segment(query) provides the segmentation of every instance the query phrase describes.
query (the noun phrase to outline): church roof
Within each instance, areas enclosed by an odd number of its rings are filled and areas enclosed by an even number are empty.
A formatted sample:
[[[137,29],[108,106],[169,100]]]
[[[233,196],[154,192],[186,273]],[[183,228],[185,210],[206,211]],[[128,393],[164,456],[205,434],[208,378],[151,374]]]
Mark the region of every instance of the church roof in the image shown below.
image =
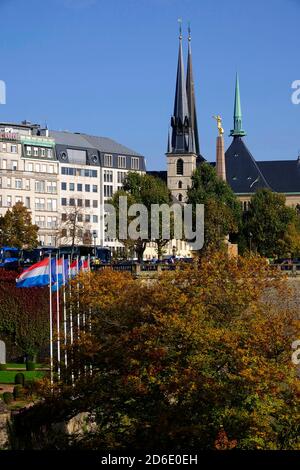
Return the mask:
[[[236,194],[250,194],[254,193],[261,188],[270,188],[270,187],[262,171],[241,137],[235,137],[225,154],[226,170],[226,175],[228,183]]]
[[[258,161],[257,164],[264,175],[270,186],[272,190],[281,193],[300,193],[300,159],[293,160],[267,161]]]

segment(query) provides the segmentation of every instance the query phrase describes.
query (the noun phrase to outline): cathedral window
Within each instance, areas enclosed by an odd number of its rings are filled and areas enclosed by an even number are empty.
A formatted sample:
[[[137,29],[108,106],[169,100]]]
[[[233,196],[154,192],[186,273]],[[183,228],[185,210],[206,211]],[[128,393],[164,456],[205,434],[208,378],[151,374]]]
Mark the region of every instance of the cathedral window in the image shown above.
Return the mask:
[[[179,194],[178,197],[178,201],[181,202],[183,201],[183,197],[182,194]]]
[[[182,181],[179,181],[178,184],[178,189],[182,189]]]
[[[177,162],[176,166],[177,174],[178,175],[183,175],[184,173],[184,163],[182,159],[178,159]]]

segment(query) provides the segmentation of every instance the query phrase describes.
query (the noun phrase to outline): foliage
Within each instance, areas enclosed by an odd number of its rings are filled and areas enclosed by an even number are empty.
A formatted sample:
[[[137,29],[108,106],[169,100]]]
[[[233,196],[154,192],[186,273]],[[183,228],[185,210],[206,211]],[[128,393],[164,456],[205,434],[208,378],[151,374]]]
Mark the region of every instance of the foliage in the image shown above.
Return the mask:
[[[10,392],[4,392],[3,395],[3,399],[4,403],[8,405],[12,402],[14,398],[12,393]]]
[[[229,234],[233,242],[241,224],[241,209],[240,204],[232,190],[228,184],[217,177],[215,169],[209,163],[203,163],[197,168],[192,177],[192,185],[188,190],[187,195],[189,204],[204,204],[205,214],[204,230],[205,240],[204,249],[219,249],[223,244],[225,239]]]
[[[35,356],[47,342],[49,337],[49,292],[47,288],[33,288],[29,289],[23,288],[16,288],[15,281],[18,273],[11,271],[6,271],[0,268],[0,332],[1,336],[17,346],[22,353],[28,356]]]
[[[0,371],[4,371],[7,370],[7,364],[0,364]]]
[[[110,203],[115,207],[117,216],[117,230],[119,230],[119,196],[127,196],[128,200],[128,207],[135,203],[142,204],[147,208],[149,217],[148,222],[148,230],[146,237],[136,240],[125,240],[125,247],[135,250],[138,256],[139,261],[143,260],[143,255],[147,242],[151,241],[151,227],[150,223],[151,219],[151,205],[156,204],[160,205],[165,204],[170,207],[172,201],[170,192],[166,184],[160,179],[147,174],[141,174],[133,172],[129,172],[126,176],[123,184],[123,188],[115,193]],[[160,217],[159,230],[159,237],[153,241],[157,244],[158,257],[161,258],[163,253],[163,247],[169,242],[169,238],[164,240],[162,228],[162,220]],[[136,217],[128,216],[127,221],[128,227]],[[172,239],[172,221],[170,224],[170,236]]]
[[[29,371],[34,371],[36,367],[36,363],[31,361],[27,361],[26,364],[26,370]]]
[[[282,257],[288,254],[298,254],[300,246],[300,236],[299,223],[295,209],[286,206],[286,199],[284,195],[275,193],[268,189],[261,189],[253,195],[250,202],[249,209],[244,215],[243,231],[242,236],[248,241],[250,236],[252,239],[252,248],[258,252],[261,256],[272,257],[277,256]]]
[[[97,432],[83,437],[80,442],[81,448],[104,449],[136,448],[217,449],[300,449],[300,412],[299,408],[300,386],[296,369],[291,360],[291,343],[300,336],[300,327],[297,315],[286,300],[289,286],[279,272],[270,269],[262,258],[248,258],[230,259],[222,254],[212,254],[209,259],[201,258],[198,266],[186,266],[174,271],[163,273],[156,282],[147,283],[133,279],[130,275],[107,270],[80,277],[79,294],[81,311],[92,310],[92,336],[86,331],[83,340],[74,345],[74,368],[81,367],[82,372],[74,387],[60,384],[56,391],[55,398],[45,395],[47,407],[54,410],[62,407],[67,398],[72,399],[73,412],[77,413],[79,409],[95,413],[98,425]],[[82,361],[93,362],[93,373],[85,377]],[[34,406],[29,413],[35,423]]]
[[[20,202],[18,202],[10,209],[8,209],[4,216],[0,216],[1,246],[6,245],[18,248],[35,248],[38,244],[38,226],[32,224],[31,215],[30,211]]]
[[[17,373],[15,376],[15,384],[19,384],[24,385],[25,379],[25,377],[23,373]]]

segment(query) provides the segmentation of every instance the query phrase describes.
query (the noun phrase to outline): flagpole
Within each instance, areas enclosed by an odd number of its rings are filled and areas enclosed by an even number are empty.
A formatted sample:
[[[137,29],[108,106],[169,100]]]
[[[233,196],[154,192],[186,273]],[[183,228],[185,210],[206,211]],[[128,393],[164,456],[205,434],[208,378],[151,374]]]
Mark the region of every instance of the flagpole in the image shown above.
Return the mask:
[[[89,316],[88,321],[89,325],[89,329],[90,335],[92,332],[92,314],[91,307],[89,307]],[[88,256],[88,266],[89,280],[90,278],[91,270],[90,253]],[[90,365],[90,375],[92,375],[93,369],[93,367],[91,363]],[[90,286],[90,281],[89,284]]]
[[[63,256],[63,311],[64,331],[64,349],[65,347],[64,355],[64,359],[65,367],[66,369],[68,365],[67,348],[67,323],[66,304],[66,290],[65,261],[64,254]]]
[[[57,317],[57,350],[58,370],[58,380],[60,380],[61,372],[61,368],[60,364],[61,360],[60,349],[60,316],[59,295],[59,287],[58,266],[58,254],[56,254],[56,283],[57,291],[56,289]]]
[[[52,390],[53,382],[53,322],[52,301],[52,262],[51,253],[50,251],[49,258],[49,313],[50,333],[50,378],[51,388]]]
[[[72,353],[73,355],[74,331],[73,317],[72,304],[72,289],[70,281],[69,283],[69,299],[70,305],[69,309],[70,327],[70,341],[72,349]],[[70,255],[68,255],[68,266],[69,264],[68,270],[69,276],[69,280],[71,280],[71,267],[72,259]],[[74,385],[74,360],[73,362],[71,358],[72,365],[71,368],[71,381],[73,387]]]
[[[77,294],[78,298],[77,307],[77,326],[78,332],[77,330],[78,341],[80,337],[80,319],[79,302],[79,283],[77,283],[77,290],[78,288]],[[76,273],[78,277],[79,271],[79,260],[77,255],[76,260]]]

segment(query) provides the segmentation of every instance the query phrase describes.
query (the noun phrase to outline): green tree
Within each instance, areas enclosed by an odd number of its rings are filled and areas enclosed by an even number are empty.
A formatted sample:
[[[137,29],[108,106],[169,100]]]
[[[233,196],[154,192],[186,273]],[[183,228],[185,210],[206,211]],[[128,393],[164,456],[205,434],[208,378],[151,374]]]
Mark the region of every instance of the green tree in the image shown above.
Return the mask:
[[[243,235],[244,239],[248,240],[252,239],[252,248],[257,251],[260,255],[268,257],[279,256],[284,256],[288,253],[298,251],[299,241],[297,241],[299,223],[296,210],[286,206],[286,199],[284,195],[275,193],[268,189],[260,189],[252,197],[249,206],[249,210],[244,214]]]
[[[20,202],[18,202],[2,216],[0,218],[1,245],[7,245],[19,248],[35,248],[38,244],[38,226],[33,224],[32,223],[30,211]]]
[[[219,249],[223,244],[226,236],[230,236],[234,242],[241,223],[241,209],[240,204],[235,195],[227,183],[218,178],[214,168],[209,163],[203,163],[197,168],[192,177],[192,185],[188,190],[187,194],[189,203],[194,205],[199,204],[204,204],[205,212],[205,219],[204,232],[205,234],[204,249]]]
[[[161,179],[145,174],[141,174],[134,172],[129,172],[126,177],[123,184],[123,188],[115,193],[111,201],[116,210],[117,218],[117,231],[119,228],[119,196],[127,196],[128,200],[128,207],[134,203],[142,204],[148,209],[148,230],[147,237],[136,240],[128,240],[124,243],[127,248],[136,250],[139,261],[142,261],[144,252],[146,247],[146,244],[151,241],[151,205],[156,204],[161,205],[166,203],[169,207],[172,202],[171,194],[166,185]],[[159,226],[159,237],[152,241],[156,242],[159,259],[162,255],[163,247],[169,242],[169,238],[165,239],[162,232],[162,218],[160,215]],[[170,238],[172,238],[173,230],[172,218],[171,216],[170,231]],[[128,226],[135,217],[128,217],[127,224]]]

